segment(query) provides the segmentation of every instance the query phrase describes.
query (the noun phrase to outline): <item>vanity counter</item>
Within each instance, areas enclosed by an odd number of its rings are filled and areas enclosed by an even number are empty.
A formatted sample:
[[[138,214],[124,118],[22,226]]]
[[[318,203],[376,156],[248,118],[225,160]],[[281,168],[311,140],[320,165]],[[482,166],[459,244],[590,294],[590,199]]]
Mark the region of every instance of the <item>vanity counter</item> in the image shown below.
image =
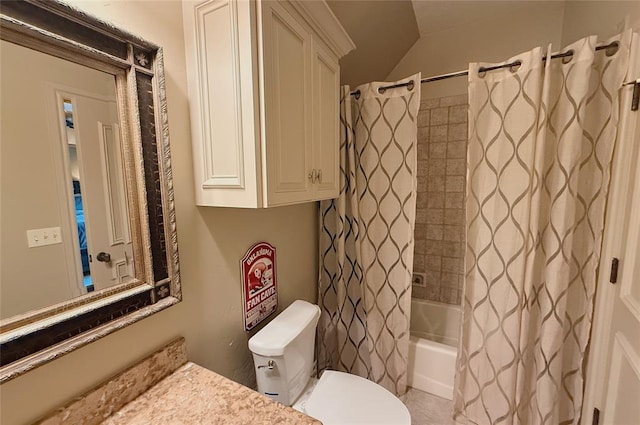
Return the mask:
[[[255,391],[196,364],[187,361],[185,338],[179,338],[132,366],[57,409],[39,421],[38,425],[59,425],[172,424],[269,425],[278,424],[323,425],[319,421],[281,404]]]
[[[125,424],[225,424],[308,424],[321,425],[321,422],[274,401],[261,394],[191,362],[188,362],[171,374],[119,410],[102,423],[106,425]]]

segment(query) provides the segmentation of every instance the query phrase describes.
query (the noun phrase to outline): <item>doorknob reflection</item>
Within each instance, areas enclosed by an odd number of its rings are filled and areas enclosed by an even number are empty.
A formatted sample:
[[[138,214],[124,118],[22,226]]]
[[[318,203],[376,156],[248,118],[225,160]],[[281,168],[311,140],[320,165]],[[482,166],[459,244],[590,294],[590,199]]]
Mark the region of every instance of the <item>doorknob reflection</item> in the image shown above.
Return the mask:
[[[103,252],[99,252],[96,257],[97,261],[106,263],[111,262],[111,257],[109,253]]]

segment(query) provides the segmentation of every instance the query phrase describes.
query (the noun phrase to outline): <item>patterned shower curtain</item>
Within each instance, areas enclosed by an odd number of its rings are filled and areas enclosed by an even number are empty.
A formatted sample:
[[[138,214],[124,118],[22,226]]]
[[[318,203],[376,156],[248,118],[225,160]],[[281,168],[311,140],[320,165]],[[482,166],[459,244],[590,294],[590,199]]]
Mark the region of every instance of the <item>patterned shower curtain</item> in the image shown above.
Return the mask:
[[[371,83],[359,87],[360,97],[351,96],[348,85],[341,89],[341,174],[339,199],[320,202],[320,248],[319,304],[322,312],[318,328],[318,370],[333,369],[352,373],[373,380],[399,396],[406,391],[412,267],[413,263],[417,159],[416,149],[417,121],[420,98],[420,74],[396,83]],[[404,87],[378,91],[379,86],[410,82],[414,83],[411,89]]]
[[[618,94],[626,72],[629,54],[630,31],[616,37],[620,47],[616,53],[595,51],[596,37],[583,38],[562,51],[574,51],[571,58],[543,61],[544,50],[538,48],[509,60],[523,61],[519,69],[493,71],[478,75],[480,64],[472,64],[469,72],[470,132],[468,159],[466,277],[463,310],[463,319],[454,398],[454,416],[460,423],[485,424],[578,424],[581,416],[586,356],[590,332],[607,194],[618,119]]]

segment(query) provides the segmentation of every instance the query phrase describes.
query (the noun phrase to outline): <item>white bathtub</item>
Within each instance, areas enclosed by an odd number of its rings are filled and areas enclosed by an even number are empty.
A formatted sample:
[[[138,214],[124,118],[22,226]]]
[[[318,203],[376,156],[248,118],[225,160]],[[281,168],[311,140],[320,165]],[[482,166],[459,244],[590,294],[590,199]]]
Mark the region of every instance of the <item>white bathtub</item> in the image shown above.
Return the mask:
[[[452,400],[459,327],[461,315],[460,307],[452,305],[418,299],[412,299],[411,322],[410,326],[411,334],[409,351],[408,378],[409,386],[448,399]]]

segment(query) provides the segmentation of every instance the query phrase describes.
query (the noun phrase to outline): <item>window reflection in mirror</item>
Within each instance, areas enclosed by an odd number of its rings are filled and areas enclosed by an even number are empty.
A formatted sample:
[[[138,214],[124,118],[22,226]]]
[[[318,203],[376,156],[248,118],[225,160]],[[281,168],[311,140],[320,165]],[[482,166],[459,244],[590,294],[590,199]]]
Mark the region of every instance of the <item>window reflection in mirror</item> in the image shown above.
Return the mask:
[[[134,276],[129,210],[117,107],[115,76],[7,42],[1,41],[2,135],[0,196],[2,244],[0,262],[0,320],[42,309],[131,280]]]
[[[64,119],[64,123],[66,131],[66,140],[68,148],[69,168],[71,179],[73,198],[73,204],[77,229],[77,243],[76,252],[79,256],[82,273],[82,282],[80,287],[87,292],[91,292],[95,290],[91,277],[91,272],[89,252],[87,238],[85,215],[82,197],[81,180],[77,152],[77,140],[74,129],[73,106],[70,100],[63,100]]]

